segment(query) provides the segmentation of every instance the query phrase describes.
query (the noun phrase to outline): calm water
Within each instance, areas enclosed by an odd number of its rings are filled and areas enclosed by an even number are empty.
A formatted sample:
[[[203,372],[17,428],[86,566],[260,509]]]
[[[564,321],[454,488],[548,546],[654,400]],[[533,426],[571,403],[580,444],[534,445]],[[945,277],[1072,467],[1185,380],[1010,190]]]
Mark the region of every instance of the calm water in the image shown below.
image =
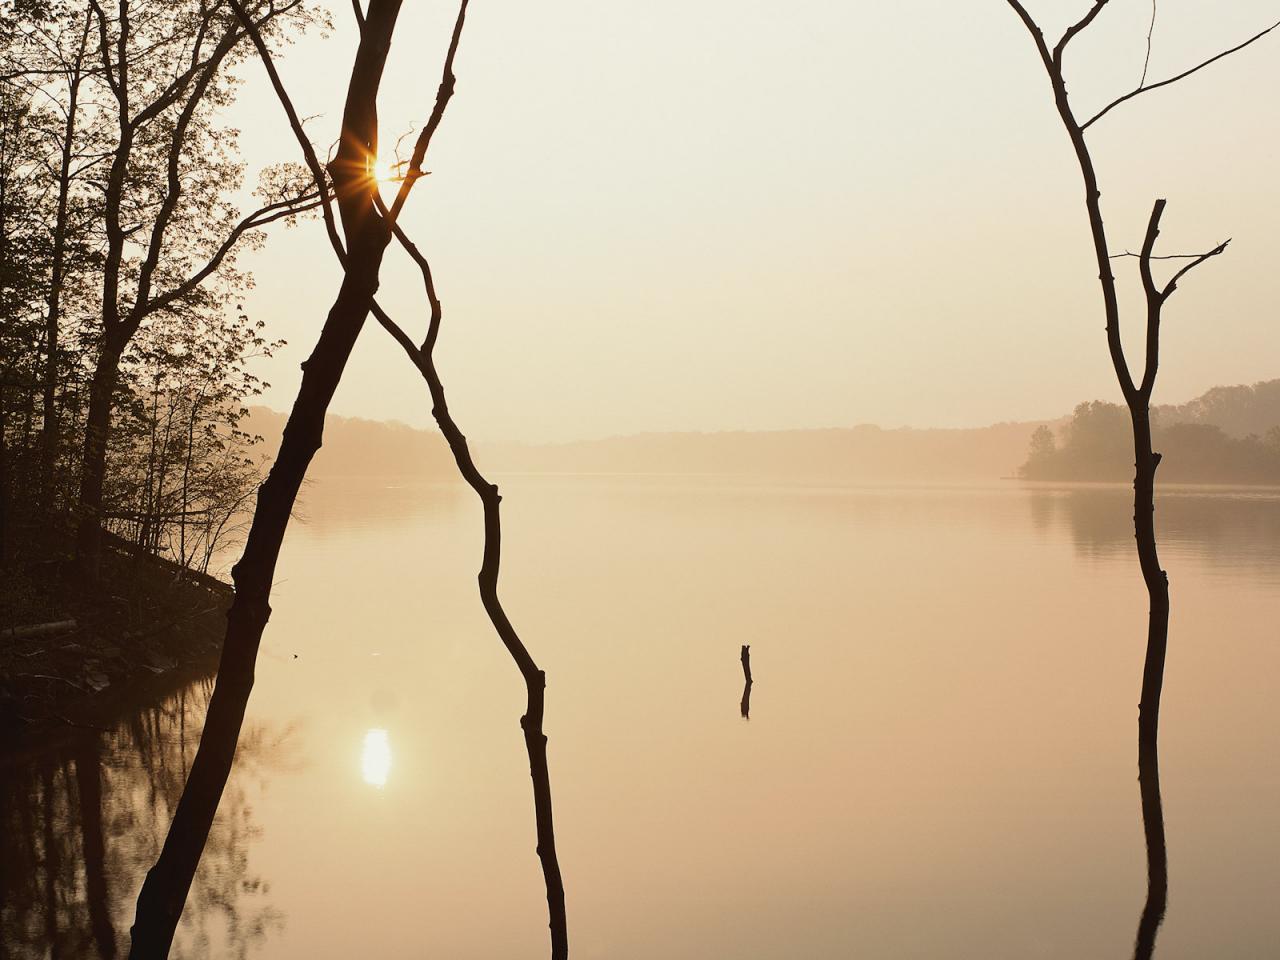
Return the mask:
[[[848,489],[735,485],[693,480],[510,477],[504,481],[506,606],[549,677],[547,728],[573,954],[581,958],[1122,958],[1130,956],[1147,884],[1134,743],[1146,613],[1123,488]],[[518,726],[524,687],[478,605],[479,512],[466,489],[319,483],[309,488],[305,522],[290,531],[239,757],[183,920],[174,956],[539,958],[546,955],[545,903],[534,845],[528,766]],[[1171,892],[1155,955],[1163,959],[1280,957],[1280,740],[1275,691],[1280,672],[1280,494],[1176,490],[1161,501],[1162,549],[1175,597],[1160,752]],[[141,707],[108,736],[67,739],[0,765],[5,957],[96,956],[114,939],[125,952],[137,888],[160,845],[197,740],[209,685],[199,682]],[[750,643],[755,681],[749,722],[739,716],[741,644]]]

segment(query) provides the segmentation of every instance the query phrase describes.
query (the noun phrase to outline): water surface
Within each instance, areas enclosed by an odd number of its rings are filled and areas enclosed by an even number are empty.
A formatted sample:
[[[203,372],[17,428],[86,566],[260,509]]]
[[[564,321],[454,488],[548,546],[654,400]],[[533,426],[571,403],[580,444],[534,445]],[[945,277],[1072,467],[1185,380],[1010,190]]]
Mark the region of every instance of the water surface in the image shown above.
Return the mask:
[[[852,488],[731,484],[713,479],[504,477],[506,607],[549,678],[546,726],[573,955],[581,958],[1130,957],[1147,884],[1134,743],[1146,612],[1124,487]],[[525,698],[520,677],[486,621],[474,590],[481,540],[479,509],[464,487],[318,481],[287,541],[241,750],[179,933],[175,956],[539,958],[548,952],[527,763],[518,725]],[[1165,491],[1158,515],[1174,604],[1163,716],[1161,766],[1171,892],[1155,955],[1161,959],[1275,957],[1280,939],[1280,733],[1273,710],[1280,667],[1280,493],[1185,489]],[[157,852],[195,747],[209,682],[194,681],[140,706],[107,735],[65,736],[2,761],[3,957],[123,955],[139,884]],[[741,718],[740,645],[752,645],[751,719]]]

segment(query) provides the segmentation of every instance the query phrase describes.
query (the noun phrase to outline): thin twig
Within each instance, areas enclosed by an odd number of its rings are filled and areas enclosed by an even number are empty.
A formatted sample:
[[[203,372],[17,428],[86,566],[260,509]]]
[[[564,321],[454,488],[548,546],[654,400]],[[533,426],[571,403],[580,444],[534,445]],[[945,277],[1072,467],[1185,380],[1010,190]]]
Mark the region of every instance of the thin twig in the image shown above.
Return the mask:
[[[1147,39],[1146,54],[1142,74],[1139,85],[1140,88],[1145,82],[1147,77],[1152,51],[1152,45],[1154,29],[1157,15],[1157,0],[1152,0],[1152,14]]]
[[[1114,100],[1083,124],[1080,129],[1086,130],[1116,107],[1142,94],[1170,85],[1188,77],[1224,58],[1247,47],[1273,31],[1280,26],[1280,20],[1241,43],[1201,62],[1193,67],[1165,80],[1147,85],[1142,85],[1130,92]]]
[[[435,105],[415,144],[409,165],[386,218],[389,226],[393,227],[415,181],[423,175],[422,167],[429,144],[443,116],[444,110],[455,89],[456,79],[452,69],[465,19],[468,0],[461,0],[444,65]]]
[[[1211,250],[1199,256],[1192,262],[1186,265],[1176,272],[1164,289],[1162,294],[1167,298],[1175,290],[1177,282],[1187,273],[1204,262],[1225,252],[1231,240],[1229,238]]]
[[[1201,254],[1186,254],[1184,255],[1153,255],[1147,258],[1153,260],[1195,259],[1203,255]],[[1139,258],[1143,254],[1126,251],[1122,253],[1111,255],[1110,259],[1126,258],[1127,257]]]

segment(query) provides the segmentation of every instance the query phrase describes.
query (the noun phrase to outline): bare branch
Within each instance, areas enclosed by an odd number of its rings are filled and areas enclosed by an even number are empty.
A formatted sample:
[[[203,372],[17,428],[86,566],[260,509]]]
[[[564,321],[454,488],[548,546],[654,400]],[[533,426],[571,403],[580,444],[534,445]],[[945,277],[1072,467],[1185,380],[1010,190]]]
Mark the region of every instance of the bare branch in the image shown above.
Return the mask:
[[[360,0],[351,0],[353,11],[359,30],[363,31],[365,23],[365,19],[363,11],[361,7]]]
[[[121,94],[112,67],[110,57],[110,47],[107,33],[106,16],[97,0],[90,0],[90,5],[98,21],[99,43],[99,50],[103,65],[103,73],[112,92],[118,99]]]
[[[517,666],[526,685],[527,709],[521,720],[533,784],[538,856],[542,866],[548,904],[552,960],[564,960],[569,956],[563,882],[555,846],[550,779],[547,764],[547,739],[543,731],[546,679],[503,608],[498,590],[501,549],[500,493],[497,486],[489,482],[476,465],[466,439],[448,407],[444,387],[435,365],[433,353],[440,325],[442,312],[427,260],[399,227],[393,225],[397,239],[421,269],[430,309],[428,333],[422,348],[415,348],[407,335],[375,304],[371,307],[376,318],[401,346],[425,379],[433,403],[432,412],[452,453],[459,472],[481,501],[484,519],[484,549],[478,580],[482,603],[496,633]]]
[[[1146,82],[1152,50],[1152,43],[1157,14],[1157,0],[1152,0],[1152,14],[1146,44],[1146,53],[1143,70],[1139,85],[1140,88]]]
[[[1151,266],[1151,262],[1155,243],[1159,234],[1159,226],[1167,201],[1163,199],[1157,199],[1154,204],[1139,257],[1139,268],[1142,284],[1149,301],[1162,299],[1154,281]]]
[[[1139,396],[1149,400],[1156,378],[1159,356],[1159,337],[1164,305],[1176,288],[1178,281],[1191,270],[1207,260],[1224,252],[1230,241],[1226,241],[1206,253],[1198,255],[1176,272],[1170,281],[1162,289],[1155,281],[1151,261],[1161,259],[1154,254],[1155,244],[1159,234],[1159,226],[1166,204],[1165,199],[1158,199],[1153,206],[1139,259],[1139,267],[1142,284],[1147,303],[1146,354],[1143,378],[1138,389]]]
[[[322,202],[318,194],[310,193],[275,202],[258,209],[241,220],[228,235],[206,263],[186,280],[171,290],[137,307],[138,312],[148,314],[161,310],[195,290],[208,276],[216,271],[228,254],[248,231],[262,227],[281,219],[301,214],[320,207]]]
[[[1228,238],[1213,249],[1195,258],[1193,262],[1189,263],[1176,272],[1162,292],[1162,296],[1166,299],[1175,291],[1177,282],[1185,275],[1193,269],[1208,260],[1224,253],[1232,239]]]
[[[1194,259],[1202,255],[1200,254],[1180,254],[1178,255],[1153,255],[1147,258],[1154,261],[1165,260],[1171,260]],[[1110,259],[1131,258],[1137,258],[1142,254],[1126,251],[1122,253],[1112,255]]]
[[[195,81],[174,125],[168,152],[166,192],[162,203],[154,218],[148,249],[139,272],[136,305],[144,310],[150,295],[152,276],[159,263],[166,231],[183,193],[180,172],[180,162],[190,124],[226,54],[235,46],[239,38],[229,29],[210,58],[207,66]]]
[[[1273,31],[1280,26],[1280,20],[1273,24],[1243,42],[1208,59],[1170,78],[1150,84],[1141,84],[1134,90],[1114,100],[1082,125],[1081,130],[1087,129],[1116,107],[1142,94],[1173,84],[1194,74],[1220,60],[1249,46]]]
[[[1052,54],[1054,62],[1060,66],[1065,48],[1073,38],[1087,28],[1108,4],[1110,0],[1095,0],[1094,5],[1083,18],[1068,28],[1054,48]]]
[[[1007,0],[1010,6],[1020,18],[1035,42],[1037,49],[1046,68],[1052,76],[1055,71],[1055,65],[1053,57],[1048,47],[1042,30],[1019,0]]]
[[[454,61],[464,23],[468,0],[461,0],[444,65],[434,108],[415,145],[410,162],[387,217],[389,227],[393,227],[414,183],[423,175],[422,164],[432,138],[441,121],[446,106],[454,91],[456,79],[453,72]]]
[[[317,188],[322,204],[322,215],[330,242],[340,261],[345,263],[345,249],[338,232],[330,198],[327,176],[304,129],[303,124],[277,71],[272,57],[262,38],[260,30],[249,17],[238,0],[229,0],[230,5],[248,34],[258,52],[276,95],[282,106]],[[359,20],[363,30],[363,15]]]

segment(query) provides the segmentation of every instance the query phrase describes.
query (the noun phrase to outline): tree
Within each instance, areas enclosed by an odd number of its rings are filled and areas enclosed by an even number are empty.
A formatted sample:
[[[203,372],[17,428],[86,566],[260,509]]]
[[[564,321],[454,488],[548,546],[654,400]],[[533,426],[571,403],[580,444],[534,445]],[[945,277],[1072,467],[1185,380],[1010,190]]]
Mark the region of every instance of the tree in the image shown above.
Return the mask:
[[[417,177],[406,180],[391,210],[383,209],[372,169],[378,146],[377,96],[401,0],[372,0],[361,18],[360,38],[350,75],[337,153],[329,169],[345,243],[342,282],[305,369],[274,464],[259,491],[243,554],[231,573],[237,590],[231,607],[217,677],[199,747],[160,854],[139,894],[130,956],[136,960],[166,956],[231,767],[253,683],[257,652],[270,612],[269,599],[276,562],[300,488],[312,458],[321,445],[326,411],[372,304],[392,226]],[[419,140],[415,154],[420,164],[444,109],[441,102]],[[462,27],[460,15],[450,50],[449,65]],[[336,229],[327,210],[326,226]],[[233,2],[235,15],[245,9]]]
[[[424,379],[432,402],[432,413],[450,449],[459,472],[481,501],[484,519],[484,549],[478,583],[482,604],[496,633],[519,670],[526,687],[526,711],[520,719],[533,785],[537,851],[542,867],[548,907],[552,960],[564,960],[568,954],[568,932],[563,881],[556,849],[546,737],[543,729],[546,678],[511,622],[501,602],[498,590],[501,549],[500,493],[498,487],[487,480],[476,465],[463,432],[449,411],[443,384],[436,367],[434,353],[443,314],[429,262],[398,223],[398,214],[412,184],[422,176],[426,150],[455,88],[453,63],[467,8],[467,0],[462,0],[433,110],[416,143],[392,205],[389,210],[375,191],[374,202],[393,235],[420,270],[428,307],[427,330],[422,346],[418,346],[375,300],[370,306],[376,319],[404,351]],[[348,256],[338,236],[327,200],[326,179],[321,165],[261,37],[242,14],[318,189],[325,201],[324,218],[336,257],[345,264]]]
[[[1154,809],[1160,810],[1157,749],[1160,703],[1167,646],[1170,605],[1168,577],[1159,562],[1154,521],[1154,484],[1160,457],[1152,448],[1150,400],[1157,378],[1162,314],[1179,281],[1198,265],[1225,252],[1226,241],[1203,253],[1171,258],[1186,260],[1163,284],[1155,280],[1153,262],[1166,200],[1155,200],[1137,259],[1146,306],[1145,361],[1140,379],[1133,378],[1121,337],[1121,314],[1116,280],[1112,272],[1112,248],[1103,218],[1098,177],[1085,132],[1115,109],[1144,94],[1177,83],[1217,61],[1252,44],[1280,25],[1276,23],[1241,43],[1165,80],[1148,82],[1146,66],[1139,84],[1084,120],[1079,119],[1068,92],[1063,58],[1071,42],[1093,24],[1111,0],[1095,0],[1086,13],[1067,28],[1052,47],[1021,0],[1006,0],[1030,34],[1050,82],[1056,109],[1071,143],[1085,188],[1085,205],[1101,286],[1109,354],[1130,416],[1135,460],[1134,485],[1134,525],[1140,566],[1149,601],[1148,633],[1139,711],[1139,764],[1145,814],[1154,794]],[[1158,859],[1154,854],[1148,829],[1149,890],[1159,895],[1148,906],[1140,933],[1137,952],[1149,956],[1164,907],[1167,876],[1163,874],[1163,848]]]
[[[1033,433],[1030,443],[1028,459],[1021,471],[1022,475],[1033,479],[1040,475],[1046,467],[1052,463],[1058,453],[1056,440],[1052,430],[1047,425],[1040,425]]]
[[[244,280],[230,271],[237,245],[250,231],[315,207],[316,196],[298,195],[283,198],[238,218],[225,193],[241,176],[241,164],[234,158],[235,136],[213,124],[217,109],[228,102],[235,82],[229,70],[246,52],[244,29],[225,3],[169,3],[158,0],[117,0],[115,15],[110,18],[98,0],[89,0],[95,23],[101,82],[112,106],[116,128],[103,188],[102,313],[87,407],[78,504],[77,559],[84,574],[93,579],[100,559],[106,461],[122,358],[142,325],[158,315],[183,309],[221,310]],[[306,24],[309,15],[299,0],[258,0],[251,9],[259,29],[269,31]],[[227,282],[221,295],[202,286],[218,270]]]

